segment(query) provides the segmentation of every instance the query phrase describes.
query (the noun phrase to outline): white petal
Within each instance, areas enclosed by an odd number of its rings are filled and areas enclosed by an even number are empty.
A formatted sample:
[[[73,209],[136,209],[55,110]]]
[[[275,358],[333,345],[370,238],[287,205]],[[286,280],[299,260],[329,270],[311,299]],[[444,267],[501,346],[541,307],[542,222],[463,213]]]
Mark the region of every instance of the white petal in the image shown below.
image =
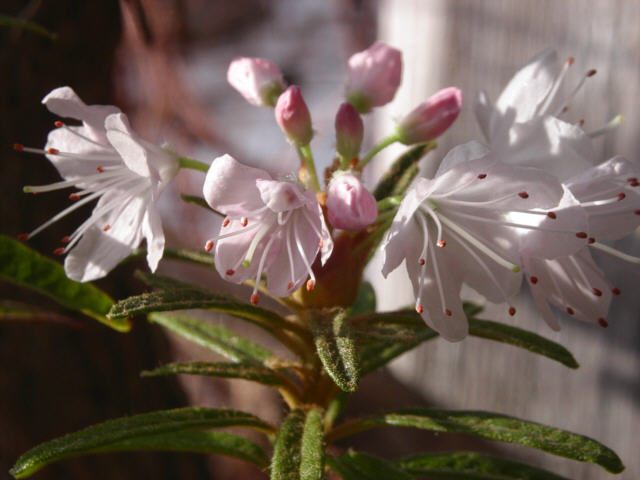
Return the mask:
[[[155,272],[159,262],[162,258],[165,245],[165,239],[160,216],[157,211],[154,202],[146,210],[141,227],[142,227],[142,233],[146,239],[147,251],[147,262],[151,271]]]
[[[490,142],[492,137],[491,126],[491,120],[494,112],[494,108],[485,91],[479,91],[474,104],[474,113],[480,129],[486,141]]]
[[[119,153],[127,167],[138,175],[158,181],[157,173],[150,169],[147,148],[135,139],[127,118],[124,114],[116,114],[108,116],[105,122],[107,138],[111,144]]]
[[[304,205],[307,201],[301,188],[294,183],[271,180],[259,179],[254,183],[259,190],[262,202],[275,212],[282,212],[298,208]]]
[[[485,156],[489,153],[489,149],[481,143],[476,141],[472,141],[455,147],[450,150],[442,161],[435,175],[437,177],[443,174],[447,171],[460,164],[473,160],[479,159]]]

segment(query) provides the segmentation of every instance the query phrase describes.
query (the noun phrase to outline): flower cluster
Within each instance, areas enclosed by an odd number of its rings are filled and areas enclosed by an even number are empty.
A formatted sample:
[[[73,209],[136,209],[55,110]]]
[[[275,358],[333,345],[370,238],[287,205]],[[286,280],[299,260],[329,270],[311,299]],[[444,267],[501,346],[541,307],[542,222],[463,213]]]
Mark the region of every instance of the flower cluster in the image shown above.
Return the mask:
[[[552,305],[579,319],[607,325],[606,316],[613,295],[621,294],[605,277],[589,253],[593,248],[636,264],[638,260],[601,243],[628,235],[640,225],[640,164],[617,156],[599,164],[590,140],[619,124],[617,117],[598,131],[585,132],[580,124],[563,120],[570,102],[595,71],[590,69],[568,94],[563,91],[573,58],[561,64],[553,50],[543,52],[518,71],[494,104],[480,92],[473,107],[484,139],[459,145],[446,154],[433,178],[416,177],[410,187],[377,199],[361,182],[362,171],[378,152],[394,142],[410,145],[432,142],[450,128],[462,109],[462,93],[455,87],[442,89],[399,120],[393,132],[361,156],[365,124],[362,116],[392,101],[402,79],[402,57],[399,51],[379,42],[349,59],[344,103],[337,107],[335,120],[336,158],[320,183],[310,145],[314,135],[312,117],[299,86],[286,84],[279,68],[267,59],[239,57],[230,64],[226,79],[252,105],[273,108],[276,123],[301,158],[298,175],[275,179],[268,171],[244,165],[229,155],[218,156],[205,170],[203,197],[210,207],[224,215],[218,235],[205,243],[205,251],[214,253],[216,269],[225,281],[252,284],[251,303],[258,304],[260,290],[279,298],[301,293],[301,306],[333,306],[331,298],[305,302],[305,297],[327,278],[338,283],[353,279],[339,271],[355,270],[358,283],[362,277],[361,250],[374,248],[381,238],[384,255],[383,276],[405,262],[416,298],[415,308],[427,324],[452,342],[466,337],[468,327],[459,292],[466,284],[492,301],[505,303],[511,316],[517,312],[510,302],[526,277],[535,301],[551,328],[559,328]],[[83,122],[73,127],[57,121],[43,151],[16,145],[16,149],[44,154],[58,169],[64,181],[41,187],[25,187],[25,191],[36,193],[74,186],[78,190],[69,196],[75,203],[23,238],[30,237],[85,203],[98,199],[92,214],[55,252],[68,254],[64,267],[71,278],[86,282],[105,275],[146,238],[149,266],[154,271],[163,253],[164,239],[155,201],[180,168],[199,164],[139,138],[131,129],[125,116],[115,107],[84,104],[69,87],[52,91],[42,102],[55,114]]]

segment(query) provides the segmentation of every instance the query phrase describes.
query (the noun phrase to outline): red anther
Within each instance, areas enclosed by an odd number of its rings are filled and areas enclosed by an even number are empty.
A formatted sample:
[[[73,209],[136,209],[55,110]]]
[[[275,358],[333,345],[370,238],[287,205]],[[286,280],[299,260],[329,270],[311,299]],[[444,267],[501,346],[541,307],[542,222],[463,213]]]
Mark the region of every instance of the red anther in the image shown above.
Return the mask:
[[[487,177],[487,174],[483,173],[481,174],[480,174],[476,177],[479,179],[483,179]]]
[[[102,173],[104,172],[104,168],[102,166],[98,166],[96,170],[98,173]]]
[[[355,168],[357,165],[359,161],[359,158],[357,157],[355,157],[351,159],[349,163],[349,168]]]
[[[27,233],[22,233],[18,235],[17,234],[17,239],[21,241],[27,240],[29,238],[29,234]]]
[[[594,237],[590,237],[589,236],[587,244],[591,244],[595,243],[596,239]]]
[[[568,307],[567,306],[566,311],[569,315],[574,315],[575,312],[574,311],[571,307]]]
[[[231,276],[234,275],[235,271],[234,269],[227,269],[225,273],[227,276]]]
[[[79,197],[76,193],[72,193],[67,197],[72,201],[76,201],[80,198]]]
[[[557,217],[556,213],[554,212],[549,212],[548,211],[547,216],[552,219],[556,219]]]
[[[629,182],[629,185],[632,187],[636,187],[640,185],[640,183],[636,180],[634,181]]]
[[[292,289],[294,285],[293,282],[289,282],[287,285],[287,290],[291,290]]]
[[[530,279],[530,283],[534,284],[534,285],[538,283],[538,278],[535,276],[531,276]]]
[[[580,119],[578,123],[578,124],[580,127],[584,126],[585,121],[584,119]]]
[[[445,309],[444,312],[447,316],[452,316],[452,314],[451,310],[447,309]]]
[[[514,307],[510,307],[508,311],[508,312],[510,316],[514,316],[516,312],[516,309]]]
[[[111,226],[107,224],[108,225],[103,226],[102,230],[103,232],[107,232],[111,227]]]
[[[599,325],[604,328],[607,328],[609,324],[608,323],[604,318],[599,318],[598,321]]]
[[[208,240],[205,244],[204,249],[206,252],[210,252],[212,249],[214,245],[214,243],[212,240]]]
[[[569,65],[573,65],[574,61],[575,61],[574,57],[569,57],[566,59],[566,63]]]
[[[626,194],[622,192],[618,194],[617,193],[617,197],[618,201],[620,201],[624,199],[625,197],[626,199]]]
[[[529,194],[525,191],[518,193],[518,196],[524,199],[525,199],[529,198]]]
[[[55,127],[60,128],[64,126],[64,123],[63,122],[58,120],[59,121],[55,121],[54,124]]]
[[[578,232],[574,235],[578,238],[584,239],[588,237],[587,233],[585,232]]]
[[[592,69],[588,71],[586,76],[589,77],[590,77],[596,74],[597,72],[597,70],[596,69]]]
[[[227,227],[229,224],[230,223],[230,219],[229,218],[225,218],[222,224],[222,227]]]
[[[18,143],[14,143],[13,145],[13,149],[16,151],[21,152],[24,150],[24,145]]]
[[[592,290],[593,294],[599,297],[602,296],[602,291],[594,287],[592,287]]]
[[[417,313],[420,314],[422,314],[424,310],[423,305],[419,304],[415,307]]]
[[[611,290],[614,295],[620,295],[621,293],[620,289],[616,287],[613,287],[612,290]]]
[[[56,255],[62,255],[64,252],[64,248],[62,247],[58,247],[60,248],[57,248],[52,252]]]
[[[422,265],[421,266],[425,264],[426,262],[424,258],[420,258],[418,263],[420,264],[418,265]]]
[[[636,210],[634,212],[635,215],[640,215],[640,209]]]
[[[64,236],[63,238],[62,236],[61,242],[67,244],[65,243],[69,243],[70,239],[70,237],[68,236]]]
[[[446,241],[442,240],[438,240],[436,244],[438,247],[443,248],[446,246]]]
[[[323,240],[321,238],[318,243],[318,248],[323,248],[324,244]]]
[[[241,218],[240,222],[241,226],[246,227],[248,223],[248,219],[245,217],[241,217]]]
[[[306,283],[306,290],[310,292],[311,291],[315,288],[315,282],[313,279],[309,279]]]
[[[632,183],[637,183],[638,181],[637,177],[629,177],[631,178],[627,178],[627,182]]]
[[[257,305],[259,300],[259,296],[257,293],[253,293],[250,298],[250,301],[253,306]]]
[[[54,155],[58,155],[60,153],[58,149],[54,148],[48,148],[47,151],[48,154]]]

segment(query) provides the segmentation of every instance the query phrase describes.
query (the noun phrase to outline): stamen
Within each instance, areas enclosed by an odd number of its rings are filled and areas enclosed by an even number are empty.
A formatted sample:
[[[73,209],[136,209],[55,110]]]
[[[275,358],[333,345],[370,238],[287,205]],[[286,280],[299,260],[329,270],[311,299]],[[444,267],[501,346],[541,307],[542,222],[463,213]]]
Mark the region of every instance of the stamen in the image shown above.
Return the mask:
[[[509,307],[508,312],[510,316],[514,316],[516,314],[516,310],[513,306]]]
[[[554,212],[549,212],[548,211],[547,216],[552,219],[556,219],[557,217],[556,213]]]
[[[61,128],[65,125],[64,124],[63,122],[58,120],[54,122],[54,126],[57,128]]]
[[[107,224],[108,225],[105,225],[102,229],[103,232],[108,232],[106,231],[110,230],[111,226]]]
[[[248,223],[248,221],[247,217],[242,217],[240,221],[240,223],[242,227],[246,227]]]
[[[17,236],[17,238],[18,240],[23,241],[28,239],[29,238],[29,234],[27,233],[22,233]]]
[[[574,315],[575,312],[574,311],[571,307],[566,307],[566,312],[570,315]]]
[[[611,290],[614,295],[619,295],[621,294],[621,290],[619,288],[615,287],[613,287],[612,290]]]
[[[424,266],[426,262],[424,258],[420,258],[419,261],[419,265],[423,266],[423,264]]]
[[[235,274],[235,270],[233,269],[228,269],[225,271],[225,275],[230,276],[231,276]]]
[[[609,324],[608,323],[604,318],[600,318],[599,317],[598,322],[602,328],[607,328]]]
[[[579,91],[583,86],[587,78],[591,77],[597,73],[595,69],[588,71],[581,79],[576,86],[564,100],[562,103],[565,105],[569,105]]]
[[[444,312],[447,316],[452,316],[452,314],[451,310],[447,309],[445,309]]]
[[[293,280],[295,280],[294,265],[293,260],[293,256],[291,248],[291,241],[289,237],[294,233],[291,231],[292,227],[290,226],[293,224],[288,224],[286,228],[285,235],[285,241],[287,249],[288,261],[289,266],[290,270],[290,277],[292,281],[288,283],[292,286],[287,288],[289,289],[293,287]]]
[[[443,290],[442,283],[438,266],[435,252],[433,248],[429,248],[428,250],[430,253],[436,279],[436,281],[440,298],[441,304],[444,309],[444,311],[447,316],[451,316],[452,314],[450,310],[446,308],[446,303]]]
[[[592,290],[593,294],[599,297],[602,296],[602,291],[594,287],[592,287]]]
[[[98,166],[96,170],[98,173],[102,173],[104,172],[104,168],[102,166]]]
[[[222,227],[227,227],[229,224],[230,223],[230,219],[229,218],[225,218],[222,224]]]
[[[423,305],[421,304],[417,304],[415,308],[417,313],[420,314],[422,314],[424,310]]]
[[[260,229],[253,238],[250,244],[243,261],[242,266],[249,267],[256,249],[259,243],[264,237],[271,228],[273,224],[272,222],[268,222],[263,224]],[[259,223],[255,223],[256,226],[260,225]],[[247,231],[247,229],[242,231]]]
[[[476,177],[479,179],[484,179],[488,176],[487,175],[486,173],[481,173],[483,174],[480,174]]]
[[[311,279],[315,287],[315,276],[306,255],[298,234],[298,222],[292,222],[293,228],[293,232],[296,245],[297,249],[310,277],[310,281]],[[307,281],[307,288],[309,287],[309,283]]]
[[[259,300],[259,294],[257,293],[252,293],[251,297],[250,295],[250,300],[251,304],[255,306],[258,304]]]
[[[592,237],[589,237],[587,241],[588,244],[591,244],[595,243],[596,239]]]
[[[75,193],[71,193],[70,195],[69,193],[68,199],[72,201],[77,201],[80,197]]]
[[[535,284],[534,285],[538,283],[538,278],[535,276],[531,276],[529,279],[531,284]]]
[[[56,248],[53,252],[55,255],[59,255],[59,256],[64,254],[64,248],[62,247],[58,247],[60,248]]]
[[[427,205],[422,204],[421,209],[431,217],[436,225],[437,229],[437,239],[436,244],[442,248],[447,244],[442,239],[442,225],[438,216],[432,208]]]
[[[106,173],[90,175],[71,180],[56,182],[48,185],[34,186],[31,185],[23,187],[23,192],[28,193],[38,193],[58,190],[74,186],[80,184],[103,180],[107,178],[123,176],[126,176],[131,172],[125,168],[120,169],[111,171]]]
[[[222,239],[238,235],[245,234],[250,231],[258,228],[259,224],[255,223],[245,229],[235,231],[227,234],[219,235],[208,240],[205,245],[205,250],[207,245],[211,242],[211,247],[213,247],[214,243]]]
[[[592,138],[605,134],[615,129],[622,123],[624,119],[622,115],[617,115],[601,128],[597,130],[587,133],[588,136]]]
[[[585,232],[578,232],[574,235],[578,238],[584,239],[588,237],[587,233]]]
[[[25,148],[24,145],[18,143],[14,143],[13,145],[13,149],[18,152],[23,152]]]
[[[310,292],[311,291],[315,288],[315,280],[311,279],[309,279],[306,283],[306,290]]]
[[[272,245],[276,238],[274,234],[267,243],[263,252],[261,256],[256,274],[254,287],[252,295],[257,295],[257,291],[259,286],[266,259],[267,258]]]
[[[592,247],[602,251],[620,259],[628,262],[636,264],[640,264],[640,258],[629,255],[622,252],[606,245],[602,244],[598,242],[594,242],[596,243],[591,244]]]
[[[49,148],[45,151],[49,154],[53,155],[57,155],[61,152],[58,149],[54,148]]]
[[[294,285],[293,282],[289,282],[287,285],[287,290],[291,290],[292,289]]]
[[[524,199],[525,199],[529,198],[529,194],[525,191],[518,193],[518,196]]]
[[[64,236],[63,238],[62,236],[61,243],[67,244],[68,242],[69,244],[70,238],[69,236]]]
[[[214,245],[214,243],[212,240],[208,240],[205,244],[204,249],[206,252],[210,252],[212,249]]]
[[[551,89],[547,95],[542,105],[541,104],[537,110],[537,113],[541,115],[545,114],[550,107],[553,102],[570,66],[573,64],[573,58],[569,57],[564,63],[562,68],[559,74],[555,80],[553,84]]]

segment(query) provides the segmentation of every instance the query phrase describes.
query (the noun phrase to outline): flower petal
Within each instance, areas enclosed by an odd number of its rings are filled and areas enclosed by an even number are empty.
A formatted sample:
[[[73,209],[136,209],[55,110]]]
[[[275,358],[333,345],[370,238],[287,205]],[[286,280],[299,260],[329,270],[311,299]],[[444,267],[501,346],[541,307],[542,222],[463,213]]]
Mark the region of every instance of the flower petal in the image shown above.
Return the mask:
[[[307,201],[301,188],[297,185],[293,183],[273,180],[259,179],[255,181],[255,185],[259,191],[262,202],[275,212],[282,212],[298,208],[304,205]]]
[[[162,223],[153,200],[146,210],[141,227],[142,233],[146,239],[147,251],[147,262],[151,271],[155,272],[159,262],[162,258],[165,245],[165,239],[162,227]]]

